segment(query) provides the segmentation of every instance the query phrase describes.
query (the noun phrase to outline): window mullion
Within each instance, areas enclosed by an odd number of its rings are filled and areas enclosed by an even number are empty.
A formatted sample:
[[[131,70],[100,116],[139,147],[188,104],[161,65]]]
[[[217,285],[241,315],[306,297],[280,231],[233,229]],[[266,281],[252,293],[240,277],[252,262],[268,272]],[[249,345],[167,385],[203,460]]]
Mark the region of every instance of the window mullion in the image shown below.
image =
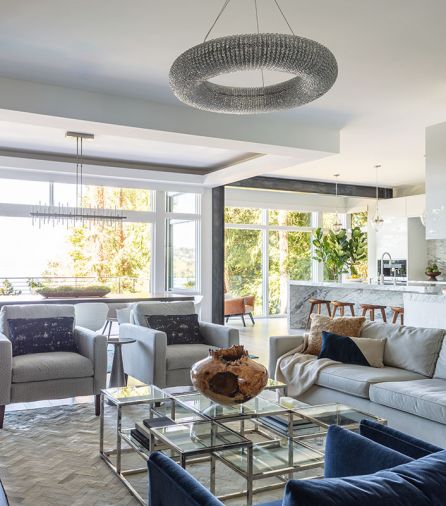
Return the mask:
[[[269,316],[269,210],[265,208],[262,212],[262,224],[264,225],[262,233],[262,316]]]

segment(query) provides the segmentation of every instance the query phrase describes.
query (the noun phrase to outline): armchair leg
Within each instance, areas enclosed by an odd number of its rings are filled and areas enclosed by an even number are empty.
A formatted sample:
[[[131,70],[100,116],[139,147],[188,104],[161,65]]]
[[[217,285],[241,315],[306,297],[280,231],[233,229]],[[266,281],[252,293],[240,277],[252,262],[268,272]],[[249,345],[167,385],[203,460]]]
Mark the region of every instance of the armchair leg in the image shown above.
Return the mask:
[[[243,314],[242,313],[241,317],[243,324],[244,327],[246,327],[245,319]]]
[[[96,416],[100,416],[101,412],[100,394],[96,395],[95,396],[95,414]]]
[[[255,325],[255,323],[252,313],[248,313],[253,325]]]
[[[3,429],[4,420],[5,410],[5,405],[0,405],[0,429]]]

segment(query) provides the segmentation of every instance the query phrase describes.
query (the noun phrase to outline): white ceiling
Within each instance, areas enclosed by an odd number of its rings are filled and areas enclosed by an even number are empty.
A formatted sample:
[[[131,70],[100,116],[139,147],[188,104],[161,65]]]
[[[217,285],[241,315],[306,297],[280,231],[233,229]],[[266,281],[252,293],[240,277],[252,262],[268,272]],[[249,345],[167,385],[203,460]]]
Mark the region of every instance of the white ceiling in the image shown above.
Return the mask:
[[[249,154],[230,150],[158,141],[99,133],[97,128],[91,129],[86,128],[80,131],[95,134],[95,139],[85,141],[83,145],[84,156],[113,159],[151,164],[166,165],[191,169],[213,169],[240,159]],[[37,152],[41,151],[72,155],[76,153],[76,141],[72,138],[66,138],[66,129],[7,121],[0,121],[0,149],[7,148]]]
[[[338,171],[343,181],[371,184],[375,183],[374,163],[382,163],[380,183],[391,186],[419,183],[424,180],[424,130],[426,126],[446,120],[446,76],[444,24],[446,17],[446,1],[440,0],[281,0],[281,5],[296,33],[316,40],[328,46],[336,56],[339,66],[339,78],[332,90],[316,102],[292,111],[272,115],[315,125],[341,127],[341,154],[279,171],[273,175],[329,180]],[[162,2],[139,0],[124,3],[120,0],[79,0],[75,2],[63,2],[59,0],[41,0],[37,2],[0,0],[0,76],[41,82],[145,99],[162,103],[177,103],[168,86],[168,68],[179,53],[201,41],[222,4],[223,0],[166,0]],[[232,0],[212,35],[255,31],[254,0]],[[286,31],[286,27],[275,9],[273,0],[258,0],[261,31]],[[4,131],[0,131],[0,146],[7,142]],[[233,76],[235,83],[241,84],[245,76]],[[140,146],[128,145],[134,153],[140,153]],[[172,157],[183,156],[180,148]]]

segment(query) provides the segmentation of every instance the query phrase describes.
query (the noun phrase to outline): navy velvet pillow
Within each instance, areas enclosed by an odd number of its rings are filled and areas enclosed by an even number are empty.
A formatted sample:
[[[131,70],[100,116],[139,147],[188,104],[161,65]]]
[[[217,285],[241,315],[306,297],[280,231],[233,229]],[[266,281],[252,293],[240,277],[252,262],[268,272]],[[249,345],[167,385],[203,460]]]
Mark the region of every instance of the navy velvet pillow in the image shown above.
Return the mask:
[[[412,461],[413,459],[405,455],[338,426],[332,425],[328,430],[325,452],[325,457],[324,474],[326,478],[336,478],[370,474],[402,464]]]
[[[149,328],[155,329],[166,333],[167,337],[167,345],[178,344],[199,344],[203,343],[203,338],[200,332],[199,323],[197,314],[190,314],[188,315],[146,315],[147,324]]]
[[[287,483],[283,502],[283,506],[380,506],[445,506],[446,476],[446,451],[442,451],[396,467],[369,475],[350,478],[335,478],[319,480],[291,480]],[[365,460],[368,455],[362,455]]]
[[[423,457],[442,450],[441,448],[398,431],[389,427],[367,420],[362,420],[360,426],[360,434],[365,437],[378,443],[410,457],[416,459]]]
[[[35,353],[54,352],[58,351],[77,352],[77,347],[74,338],[74,317],[54,317],[52,318],[32,318],[28,319],[22,318],[8,320],[9,332],[9,337],[12,343],[12,352],[13,356]]]

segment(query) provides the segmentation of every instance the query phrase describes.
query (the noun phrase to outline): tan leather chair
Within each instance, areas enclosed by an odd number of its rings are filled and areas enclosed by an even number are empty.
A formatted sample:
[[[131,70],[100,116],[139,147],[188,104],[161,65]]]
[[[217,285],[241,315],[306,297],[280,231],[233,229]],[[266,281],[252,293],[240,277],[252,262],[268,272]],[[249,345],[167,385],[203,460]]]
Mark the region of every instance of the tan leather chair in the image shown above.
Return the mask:
[[[235,316],[240,316],[244,325],[246,328],[246,324],[244,316],[247,315],[249,316],[254,326],[255,322],[253,316],[254,307],[255,303],[255,296],[251,295],[246,297],[231,298],[225,299],[224,304],[224,315],[226,319],[226,322],[228,322],[229,318]]]

